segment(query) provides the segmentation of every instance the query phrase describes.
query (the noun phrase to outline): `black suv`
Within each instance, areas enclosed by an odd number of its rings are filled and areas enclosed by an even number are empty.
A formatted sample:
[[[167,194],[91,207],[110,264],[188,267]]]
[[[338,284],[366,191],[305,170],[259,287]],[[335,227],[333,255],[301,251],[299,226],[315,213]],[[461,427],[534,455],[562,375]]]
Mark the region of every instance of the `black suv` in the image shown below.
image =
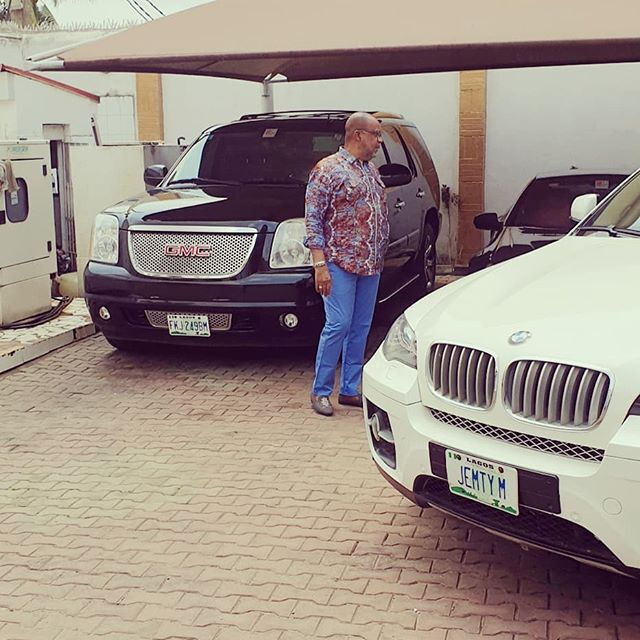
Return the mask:
[[[123,201],[95,217],[92,257],[84,273],[86,297],[92,318],[112,346],[126,349],[140,342],[225,345],[311,344],[316,340],[323,321],[323,302],[315,291],[309,251],[304,247],[304,195],[309,172],[320,159],[335,152],[344,141],[344,125],[351,111],[287,112],[243,116],[240,120],[205,130],[169,171],[158,164],[144,170],[148,193]],[[436,258],[435,243],[440,227],[438,177],[426,145],[416,127],[399,115],[372,112],[382,124],[384,142],[374,160],[386,184],[389,209],[390,241],[380,285],[379,301],[390,297],[415,280],[420,280],[425,294],[434,287]]]

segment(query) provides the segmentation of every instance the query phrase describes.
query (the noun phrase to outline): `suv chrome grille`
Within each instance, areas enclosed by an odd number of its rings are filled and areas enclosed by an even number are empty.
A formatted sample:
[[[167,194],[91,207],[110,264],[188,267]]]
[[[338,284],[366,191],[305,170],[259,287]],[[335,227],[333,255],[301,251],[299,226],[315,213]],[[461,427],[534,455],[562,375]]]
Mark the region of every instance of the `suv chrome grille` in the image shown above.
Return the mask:
[[[231,322],[232,318],[231,314],[223,313],[210,313],[201,315],[207,315],[209,323],[209,327],[211,331],[224,331],[231,329]],[[146,310],[145,315],[150,325],[156,328],[168,328],[168,321],[167,317],[170,312],[164,311]],[[192,316],[197,314],[178,312],[181,315]]]
[[[140,274],[154,277],[196,279],[219,279],[232,277],[240,273],[247,263],[256,243],[257,233],[254,229],[241,228],[225,229],[170,227],[147,227],[139,226],[129,229],[129,252],[134,269]],[[166,246],[170,246],[176,255],[167,255]],[[194,255],[196,247],[201,251],[201,255]]]
[[[606,373],[576,366],[549,362],[529,360],[523,360],[512,363],[507,369],[504,387],[506,407],[516,416],[551,425],[578,428],[589,428],[596,424],[603,416],[610,386],[610,379]]]
[[[430,409],[434,418],[450,426],[463,429],[477,434],[531,449],[539,451],[591,462],[601,462],[606,451],[593,447],[563,442],[543,437],[529,435],[485,424],[437,410]]]
[[[489,353],[466,347],[438,342],[431,347],[429,358],[429,368],[431,379],[435,392],[444,397],[462,404],[480,408],[488,408],[494,400],[496,372],[495,359]]]

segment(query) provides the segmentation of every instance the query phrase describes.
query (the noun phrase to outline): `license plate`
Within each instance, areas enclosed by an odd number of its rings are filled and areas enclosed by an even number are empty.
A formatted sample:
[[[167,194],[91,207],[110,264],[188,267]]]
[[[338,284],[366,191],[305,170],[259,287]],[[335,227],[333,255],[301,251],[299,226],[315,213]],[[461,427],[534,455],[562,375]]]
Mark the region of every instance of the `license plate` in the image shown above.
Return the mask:
[[[452,450],[445,450],[447,477],[450,491],[456,495],[479,502],[514,515],[519,515],[518,492],[518,476],[517,469]]]
[[[170,335],[176,336],[205,337],[210,337],[210,332],[209,321],[207,315],[186,314],[167,314],[167,322]]]

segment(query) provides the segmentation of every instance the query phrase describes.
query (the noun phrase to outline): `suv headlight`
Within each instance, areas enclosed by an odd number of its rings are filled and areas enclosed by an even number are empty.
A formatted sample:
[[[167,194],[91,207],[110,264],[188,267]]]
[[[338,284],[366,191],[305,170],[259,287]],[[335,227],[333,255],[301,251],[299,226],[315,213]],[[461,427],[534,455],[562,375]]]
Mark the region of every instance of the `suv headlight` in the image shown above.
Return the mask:
[[[119,223],[118,218],[112,215],[102,213],[97,215],[94,222],[91,259],[98,262],[114,264],[118,263],[119,247]]]
[[[417,351],[416,336],[414,331],[403,314],[392,325],[387,335],[383,344],[383,354],[387,360],[397,360],[413,368],[417,368]]]
[[[305,222],[304,219],[293,219],[282,222],[278,226],[275,233],[269,262],[270,268],[275,269],[307,266],[311,266],[311,255],[309,249],[303,245],[306,234]]]

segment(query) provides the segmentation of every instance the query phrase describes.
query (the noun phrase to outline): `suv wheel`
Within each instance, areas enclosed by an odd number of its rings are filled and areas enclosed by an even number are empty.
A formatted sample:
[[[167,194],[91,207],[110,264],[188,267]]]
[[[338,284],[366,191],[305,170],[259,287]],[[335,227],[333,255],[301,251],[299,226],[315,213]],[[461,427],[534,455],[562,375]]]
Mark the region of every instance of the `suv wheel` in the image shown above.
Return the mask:
[[[431,223],[425,223],[424,237],[420,259],[420,281],[425,294],[432,292],[435,288],[436,266],[437,261],[436,246],[436,233]]]

